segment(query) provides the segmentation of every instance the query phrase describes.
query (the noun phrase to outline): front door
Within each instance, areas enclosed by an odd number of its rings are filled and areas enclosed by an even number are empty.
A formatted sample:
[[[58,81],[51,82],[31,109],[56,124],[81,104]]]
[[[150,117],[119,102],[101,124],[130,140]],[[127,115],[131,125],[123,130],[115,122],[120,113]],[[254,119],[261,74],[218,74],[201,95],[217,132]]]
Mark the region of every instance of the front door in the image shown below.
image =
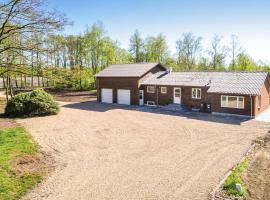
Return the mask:
[[[144,105],[144,90],[140,90],[139,93],[139,105]]]
[[[181,88],[174,88],[174,103],[177,104],[181,104]]]

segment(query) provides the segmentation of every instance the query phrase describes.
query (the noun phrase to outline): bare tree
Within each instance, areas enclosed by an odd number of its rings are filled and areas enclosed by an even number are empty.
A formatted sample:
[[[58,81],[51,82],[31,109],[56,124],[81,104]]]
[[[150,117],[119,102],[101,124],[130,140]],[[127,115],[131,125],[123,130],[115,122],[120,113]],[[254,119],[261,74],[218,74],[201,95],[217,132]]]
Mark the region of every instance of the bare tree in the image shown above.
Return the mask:
[[[240,44],[239,39],[236,35],[232,34],[234,35],[231,35],[231,42],[230,46],[231,44],[230,48],[232,61],[231,62],[231,69],[234,70],[235,70],[236,64],[236,59],[240,53],[243,53],[243,51]]]
[[[202,39],[203,38],[194,36],[192,33],[185,33],[182,35],[182,39],[179,39],[176,43],[177,47],[177,64],[183,69],[187,70],[191,70],[194,66],[196,62],[196,58],[199,53],[201,49],[201,41]]]
[[[213,70],[217,70],[219,68],[224,67],[225,63],[226,55],[226,47],[221,45],[221,43],[222,37],[217,35],[216,34],[211,42],[211,48],[208,52],[208,55],[209,53],[211,59],[211,63],[210,64]]]

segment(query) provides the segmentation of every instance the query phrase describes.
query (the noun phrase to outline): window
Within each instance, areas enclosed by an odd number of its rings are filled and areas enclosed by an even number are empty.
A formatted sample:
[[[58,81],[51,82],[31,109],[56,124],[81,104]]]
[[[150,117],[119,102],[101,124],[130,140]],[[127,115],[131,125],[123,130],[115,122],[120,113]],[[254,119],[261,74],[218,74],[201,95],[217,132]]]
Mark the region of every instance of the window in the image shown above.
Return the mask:
[[[161,93],[166,94],[167,92],[167,87],[161,87]]]
[[[195,99],[201,99],[201,89],[199,88],[192,88],[192,98]]]
[[[228,96],[222,95],[221,98],[221,107],[235,108],[244,109],[244,97],[240,96]]]
[[[155,87],[153,86],[147,86],[147,93],[155,93]]]

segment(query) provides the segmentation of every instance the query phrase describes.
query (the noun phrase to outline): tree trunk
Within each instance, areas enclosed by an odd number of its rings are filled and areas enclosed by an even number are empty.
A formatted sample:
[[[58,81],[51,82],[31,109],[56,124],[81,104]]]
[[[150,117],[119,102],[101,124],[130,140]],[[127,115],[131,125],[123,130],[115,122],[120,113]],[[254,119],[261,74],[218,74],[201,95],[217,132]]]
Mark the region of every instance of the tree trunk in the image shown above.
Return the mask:
[[[3,88],[6,88],[6,84],[4,74],[2,77],[3,84]]]
[[[32,57],[31,64],[31,87],[35,86],[34,85],[34,60],[33,59],[34,53],[32,50],[31,57]]]
[[[80,91],[82,88],[82,84],[81,71],[81,66],[80,69],[80,81],[79,79],[80,83]]]
[[[6,100],[8,103],[9,99],[9,95],[8,97],[9,91],[9,85],[8,81],[9,83],[8,79],[8,75],[7,74],[6,80],[6,84],[5,88],[6,92]]]
[[[24,86],[26,89],[28,85],[27,84],[27,78],[25,74],[24,77]]]
[[[18,83],[16,73],[15,76],[15,87],[18,88]]]
[[[23,83],[23,74],[21,72],[20,81],[21,83],[20,84],[21,88],[24,88],[25,87]]]
[[[15,96],[13,94],[13,86],[12,81],[10,75],[9,78],[9,92],[11,97]]]

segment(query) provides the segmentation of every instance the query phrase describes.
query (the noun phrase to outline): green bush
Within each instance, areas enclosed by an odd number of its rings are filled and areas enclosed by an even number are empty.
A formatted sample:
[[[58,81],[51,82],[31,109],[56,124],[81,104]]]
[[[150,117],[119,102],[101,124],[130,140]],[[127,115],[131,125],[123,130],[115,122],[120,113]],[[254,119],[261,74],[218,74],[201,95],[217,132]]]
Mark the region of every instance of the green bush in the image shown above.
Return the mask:
[[[37,89],[31,92],[21,93],[12,97],[10,101],[8,102],[5,110],[5,114],[9,117],[31,116],[43,116],[48,115],[57,114],[59,110],[58,104],[54,101],[53,97],[42,89]]]

